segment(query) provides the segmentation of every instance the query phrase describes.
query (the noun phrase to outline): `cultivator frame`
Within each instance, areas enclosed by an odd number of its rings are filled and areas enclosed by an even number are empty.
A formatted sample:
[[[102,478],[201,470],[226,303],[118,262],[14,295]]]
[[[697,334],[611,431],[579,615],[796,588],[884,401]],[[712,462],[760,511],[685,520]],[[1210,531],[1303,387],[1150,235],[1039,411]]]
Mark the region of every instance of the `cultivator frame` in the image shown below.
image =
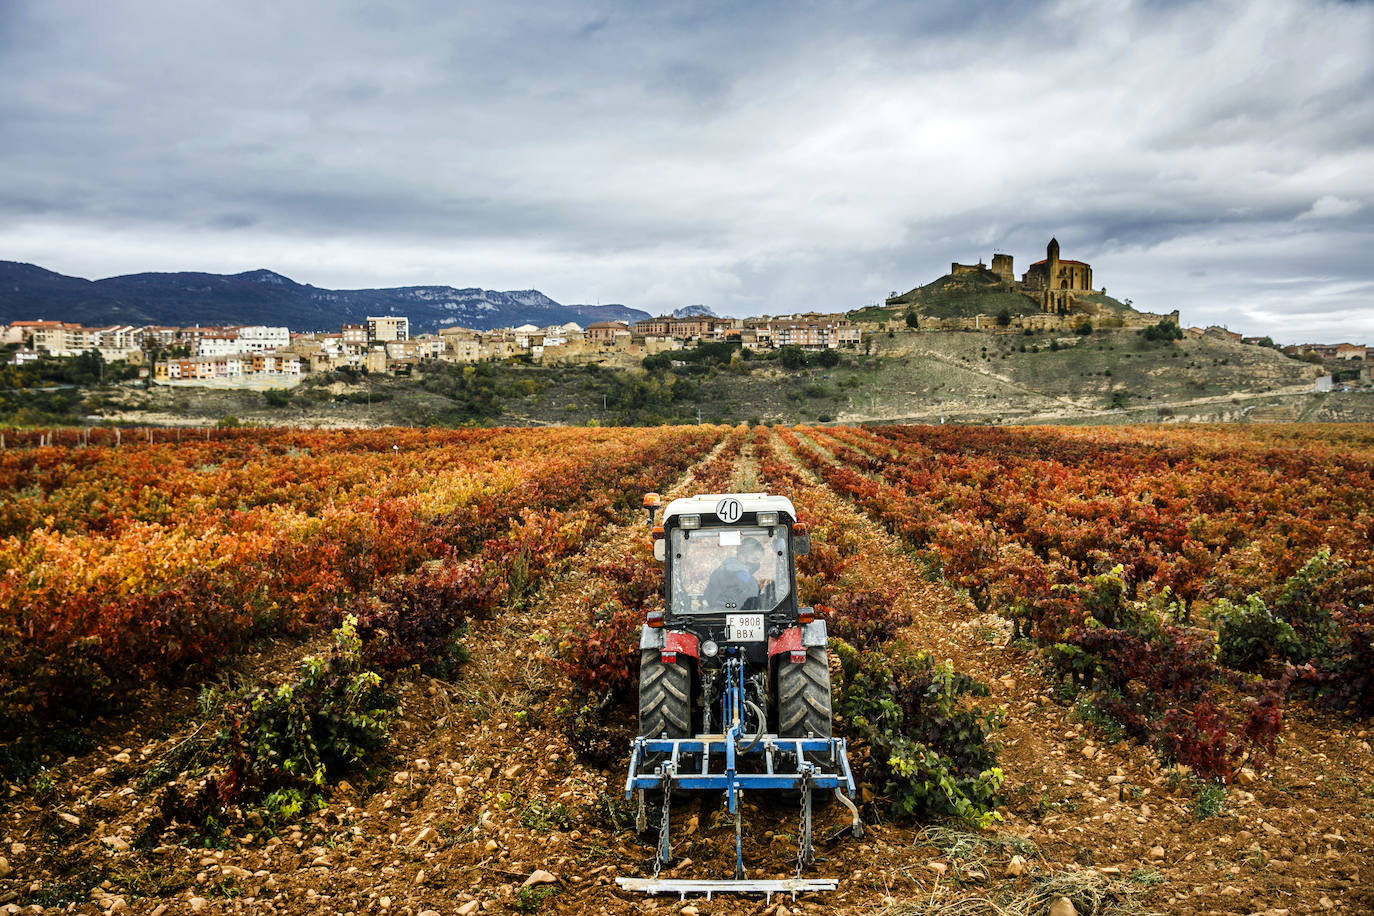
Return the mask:
[[[714,893],[761,893],[770,899],[772,894],[835,890],[837,879],[803,879],[800,872],[815,859],[812,837],[812,791],[830,791],[851,813],[851,823],[837,832],[862,836],[863,824],[851,798],[856,790],[844,738],[785,738],[765,732],[762,723],[754,736],[745,734],[745,667],[739,648],[730,645],[724,667],[726,686],[721,695],[721,721],[730,724],[723,734],[703,734],[690,739],[641,737],[634,742],[625,789],[627,799],[637,798],[637,826],[642,834],[647,828],[647,793],[657,791],[663,796],[653,878],[617,878],[620,887],[650,893],[705,894],[709,900]],[[735,879],[692,880],[660,878],[662,868],[671,863],[670,814],[672,795],[679,791],[725,792],[726,806],[735,823]],[[745,790],[782,790],[800,793],[800,825],[795,878],[788,879],[746,880],[742,851],[742,797]],[[647,760],[660,760],[651,771],[641,772]],[[755,762],[743,773],[741,762]]]

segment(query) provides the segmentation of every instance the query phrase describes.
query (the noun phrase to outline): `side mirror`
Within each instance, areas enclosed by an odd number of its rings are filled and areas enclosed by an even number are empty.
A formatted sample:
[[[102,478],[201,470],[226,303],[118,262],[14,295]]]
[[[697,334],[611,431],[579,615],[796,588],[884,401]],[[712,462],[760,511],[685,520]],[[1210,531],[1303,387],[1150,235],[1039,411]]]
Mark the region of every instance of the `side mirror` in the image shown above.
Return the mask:
[[[657,561],[664,562],[666,558],[666,541],[662,539],[658,539],[654,541],[654,556]]]
[[[794,553],[798,556],[807,556],[810,552],[810,540],[809,533],[799,535],[794,533],[793,539]]]

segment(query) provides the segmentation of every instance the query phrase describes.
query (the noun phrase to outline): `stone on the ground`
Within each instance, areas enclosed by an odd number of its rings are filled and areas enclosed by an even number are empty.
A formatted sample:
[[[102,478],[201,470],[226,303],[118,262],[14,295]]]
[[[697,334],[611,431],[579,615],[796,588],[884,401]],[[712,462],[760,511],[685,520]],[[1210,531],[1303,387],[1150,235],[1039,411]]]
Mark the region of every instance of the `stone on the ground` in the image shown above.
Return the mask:
[[[536,869],[523,883],[522,887],[527,887],[544,884],[556,884],[559,880],[556,876],[549,872],[541,869]]]

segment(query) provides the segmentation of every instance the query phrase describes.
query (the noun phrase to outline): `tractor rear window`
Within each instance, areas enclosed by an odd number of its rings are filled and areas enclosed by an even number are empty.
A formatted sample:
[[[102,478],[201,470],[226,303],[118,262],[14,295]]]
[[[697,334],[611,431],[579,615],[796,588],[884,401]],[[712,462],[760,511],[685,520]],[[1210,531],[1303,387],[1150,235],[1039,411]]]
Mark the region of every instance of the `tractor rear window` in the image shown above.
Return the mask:
[[[672,558],[670,609],[673,614],[693,614],[756,610],[771,611],[791,594],[787,560],[787,532],[784,525],[767,528],[704,528],[692,530],[673,528],[670,535]]]

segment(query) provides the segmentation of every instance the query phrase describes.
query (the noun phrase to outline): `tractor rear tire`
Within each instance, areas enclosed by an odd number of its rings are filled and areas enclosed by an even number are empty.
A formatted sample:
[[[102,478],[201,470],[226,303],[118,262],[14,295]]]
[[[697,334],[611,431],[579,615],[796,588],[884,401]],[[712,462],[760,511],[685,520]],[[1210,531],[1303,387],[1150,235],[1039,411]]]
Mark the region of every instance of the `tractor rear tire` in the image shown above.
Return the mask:
[[[805,663],[793,663],[784,656],[779,662],[777,671],[779,732],[781,738],[805,738],[810,737],[828,739],[832,736],[830,675],[826,647],[807,647]],[[807,759],[819,766],[831,767],[831,762],[828,754],[808,752]]]
[[[686,665],[663,662],[658,648],[641,650],[641,659],[639,685],[639,733],[640,737],[682,739],[691,737],[692,708],[691,703],[691,672]]]

